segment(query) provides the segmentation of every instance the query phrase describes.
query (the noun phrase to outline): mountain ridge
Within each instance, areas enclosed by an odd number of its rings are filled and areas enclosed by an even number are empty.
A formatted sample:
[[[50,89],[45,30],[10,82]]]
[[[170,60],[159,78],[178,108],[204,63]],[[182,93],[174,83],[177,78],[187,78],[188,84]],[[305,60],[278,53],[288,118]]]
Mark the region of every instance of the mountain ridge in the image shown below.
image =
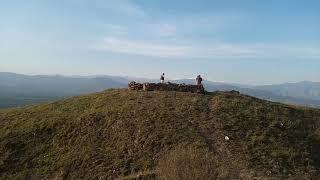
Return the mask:
[[[96,92],[111,88],[125,88],[130,81],[135,80],[139,82],[143,82],[147,81],[152,82],[158,82],[158,80],[150,79],[102,75],[96,76],[85,76],[39,75],[29,76],[18,74],[0,72],[0,108],[4,108],[21,106],[29,104],[47,102],[60,99],[67,97]],[[316,107],[320,107],[320,83],[312,82],[288,83],[277,85],[255,86],[218,82],[204,81],[205,88],[209,91],[228,91],[235,90],[245,94],[268,100],[285,103],[310,106]],[[171,82],[193,84],[196,82],[191,79],[181,79],[179,80],[170,80]]]

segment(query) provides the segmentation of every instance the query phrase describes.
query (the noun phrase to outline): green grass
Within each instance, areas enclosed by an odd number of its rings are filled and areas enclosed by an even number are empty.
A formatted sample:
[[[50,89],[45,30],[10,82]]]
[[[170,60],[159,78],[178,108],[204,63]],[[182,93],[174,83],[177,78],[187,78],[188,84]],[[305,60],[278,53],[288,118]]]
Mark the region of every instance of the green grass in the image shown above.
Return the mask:
[[[76,97],[52,103],[0,111],[0,178],[5,179],[22,179],[31,178],[35,179],[54,178],[80,179],[117,178],[129,176],[141,172],[156,172],[161,163],[172,154],[177,153],[177,147],[193,147],[196,152],[208,152],[215,161],[215,176],[223,178],[252,177],[314,177],[319,174],[320,162],[320,110],[308,108],[290,106],[269,102],[246,96],[223,92],[218,92],[205,95],[179,92],[147,92],[122,90],[115,89],[84,96]],[[231,138],[228,142],[223,139],[226,135]],[[197,162],[188,160],[182,162]]]

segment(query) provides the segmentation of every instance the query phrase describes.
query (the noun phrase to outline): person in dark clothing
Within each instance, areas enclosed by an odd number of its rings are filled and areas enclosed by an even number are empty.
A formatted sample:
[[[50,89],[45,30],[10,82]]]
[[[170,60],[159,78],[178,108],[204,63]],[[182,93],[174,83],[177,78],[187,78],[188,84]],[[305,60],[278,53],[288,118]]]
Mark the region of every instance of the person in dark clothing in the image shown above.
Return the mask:
[[[196,79],[197,85],[202,85],[203,78],[202,80],[202,78],[199,74]]]
[[[163,83],[164,83],[165,78],[164,75],[166,74],[163,73],[160,78],[160,82]]]

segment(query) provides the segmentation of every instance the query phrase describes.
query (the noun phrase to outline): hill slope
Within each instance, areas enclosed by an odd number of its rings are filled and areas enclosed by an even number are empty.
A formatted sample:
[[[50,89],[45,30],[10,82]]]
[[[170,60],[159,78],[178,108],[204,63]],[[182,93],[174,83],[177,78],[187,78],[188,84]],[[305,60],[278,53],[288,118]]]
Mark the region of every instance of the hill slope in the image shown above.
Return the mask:
[[[140,92],[124,90],[109,90],[99,93],[76,97],[53,103],[0,111],[0,177],[4,179],[13,178],[32,178],[36,179],[53,178],[87,179],[96,178],[114,178],[127,176],[142,171],[154,172],[158,176],[158,162],[163,160],[169,154],[177,149],[190,147],[210,153],[205,159],[211,156],[214,162],[215,177],[243,178],[254,177],[315,177],[320,171],[320,110],[301,108],[269,102],[246,96],[224,92],[218,92],[205,95],[175,92]],[[225,136],[230,137],[229,141],[225,141]]]

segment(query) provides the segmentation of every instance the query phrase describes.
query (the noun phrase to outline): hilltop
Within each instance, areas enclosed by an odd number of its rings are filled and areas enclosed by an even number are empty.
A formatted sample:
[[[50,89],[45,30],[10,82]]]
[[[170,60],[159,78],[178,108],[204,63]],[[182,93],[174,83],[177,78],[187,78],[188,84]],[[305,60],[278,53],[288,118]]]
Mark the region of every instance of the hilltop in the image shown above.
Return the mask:
[[[94,179],[127,178],[134,177],[140,173],[144,176],[152,178],[157,177],[165,179],[190,178],[254,178],[280,177],[287,178],[319,178],[320,170],[320,110],[316,109],[292,106],[275,103],[231,92],[217,92],[206,94],[198,94],[178,92],[154,92],[132,91],[121,89],[114,89],[98,93],[75,97],[53,103],[43,104],[14,109],[0,110],[0,178],[5,179],[19,178],[46,179]]]

